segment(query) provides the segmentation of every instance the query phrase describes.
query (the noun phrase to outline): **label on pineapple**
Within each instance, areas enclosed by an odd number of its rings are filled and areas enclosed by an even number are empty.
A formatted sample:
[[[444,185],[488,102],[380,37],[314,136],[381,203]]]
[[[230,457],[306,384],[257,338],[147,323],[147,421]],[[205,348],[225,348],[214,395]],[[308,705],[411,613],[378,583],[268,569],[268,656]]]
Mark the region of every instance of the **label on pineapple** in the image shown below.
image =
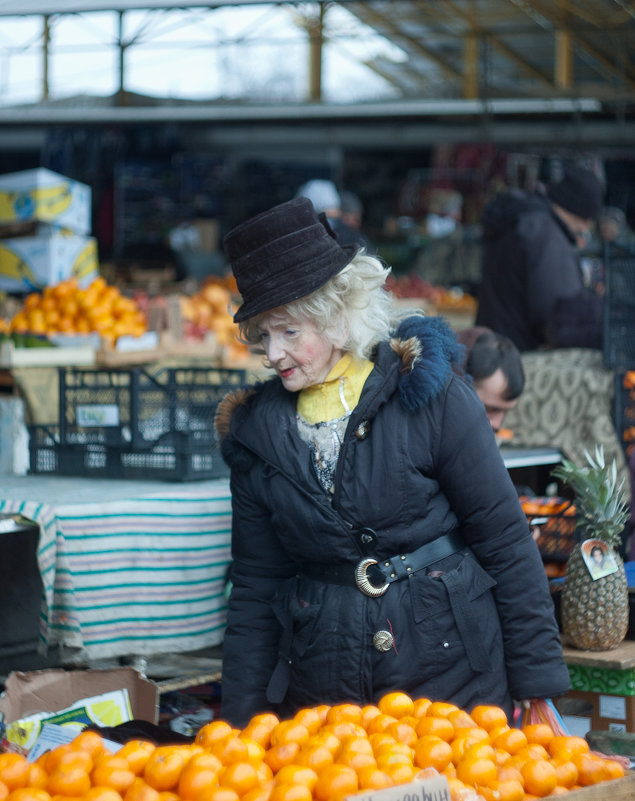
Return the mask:
[[[600,579],[617,571],[618,567],[613,552],[605,542],[597,539],[587,539],[581,543],[581,552],[586,565],[593,580]]]
[[[381,790],[349,796],[347,801],[394,801],[451,801],[451,795],[446,776],[439,775],[432,777],[428,777],[405,784],[392,787]]]

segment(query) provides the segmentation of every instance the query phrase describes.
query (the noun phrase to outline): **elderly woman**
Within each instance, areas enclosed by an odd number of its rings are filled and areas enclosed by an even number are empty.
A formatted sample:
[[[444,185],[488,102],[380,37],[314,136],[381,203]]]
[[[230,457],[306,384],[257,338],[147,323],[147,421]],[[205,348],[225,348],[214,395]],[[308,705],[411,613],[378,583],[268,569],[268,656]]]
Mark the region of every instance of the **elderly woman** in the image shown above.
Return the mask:
[[[264,709],[289,717],[300,707],[347,702],[369,704],[391,690],[453,702],[468,709],[479,703],[499,704],[510,714],[513,700],[562,695],[569,685],[543,567],[483,407],[470,384],[454,371],[462,350],[442,319],[413,316],[396,323],[384,284],[388,271],[378,259],[339,244],[306,198],[297,198],[252,218],[228,233],[224,243],[243,301],[235,316],[244,338],[263,350],[275,377],[226,399],[218,409],[217,429],[231,473],[233,515],[231,593],[223,653],[222,716],[239,726]]]

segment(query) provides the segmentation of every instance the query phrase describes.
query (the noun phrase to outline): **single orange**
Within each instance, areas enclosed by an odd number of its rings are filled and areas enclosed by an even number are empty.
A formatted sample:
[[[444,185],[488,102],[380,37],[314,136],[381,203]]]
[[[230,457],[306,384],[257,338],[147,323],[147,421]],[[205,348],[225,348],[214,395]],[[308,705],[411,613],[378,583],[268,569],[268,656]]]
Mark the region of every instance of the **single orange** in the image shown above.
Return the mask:
[[[294,784],[301,784],[306,786],[312,791],[318,779],[318,773],[311,768],[296,764],[291,764],[281,768],[274,778],[274,786]]]
[[[159,794],[159,801],[180,801],[180,798],[178,794],[172,791],[160,791]]]
[[[456,705],[448,702],[440,701],[432,701],[427,710],[426,715],[436,717],[436,716],[443,717],[448,717],[449,713],[455,711],[459,711],[459,707]]]
[[[604,759],[593,754],[581,751],[572,754],[571,760],[578,770],[578,774],[577,783],[585,787],[604,781],[608,778],[608,774]]]
[[[48,775],[40,763],[30,763],[29,766],[26,786],[33,788],[46,789],[48,781]],[[0,798],[3,796],[0,792]]]
[[[339,801],[347,796],[357,793],[359,788],[359,782],[356,771],[345,765],[332,764],[324,768],[320,773],[314,789],[314,796],[317,801]]]
[[[156,747],[152,742],[139,739],[133,739],[126,742],[117,752],[117,756],[126,760],[130,769],[136,775],[140,775],[144,768],[150,755],[152,754]]]
[[[4,753],[0,753],[0,780],[7,788],[9,792],[26,785],[28,779],[29,767],[26,757],[20,754],[9,752]]]
[[[413,748],[417,740],[418,736],[414,728],[410,724],[403,722],[405,718],[402,718],[396,722],[389,724],[386,728],[385,732],[393,736],[394,736],[397,741],[404,743]]]
[[[552,728],[548,723],[536,723],[534,724],[528,724],[522,727],[522,730],[526,735],[528,743],[537,743],[546,748],[555,735]]]
[[[427,698],[418,698],[413,700],[413,710],[412,714],[417,718],[420,718],[426,715],[428,709],[431,704],[431,700]]]
[[[500,780],[494,789],[496,793],[497,801],[524,801],[525,795],[524,787],[522,782],[516,779],[511,778],[511,779]]]
[[[273,780],[263,783],[261,783],[257,786],[243,795],[241,801],[269,801],[273,790]]]
[[[625,776],[625,770],[622,764],[615,760],[610,758],[608,759],[604,759],[604,764],[607,775],[607,779],[612,780],[612,779],[621,778]]]
[[[419,719],[415,731],[419,737],[430,734],[438,736],[449,742],[454,736],[454,728],[451,722],[445,717],[438,717],[424,716]]]
[[[316,708],[307,707],[299,710],[294,716],[293,719],[306,727],[310,735],[314,735],[322,725],[322,720],[320,711]]]
[[[554,790],[558,783],[558,780],[555,767],[549,761],[542,759],[529,759],[521,768],[521,772],[524,780],[526,793],[534,794],[539,797],[543,797],[548,795]]]
[[[336,760],[340,755],[348,753],[359,753],[369,755],[373,755],[373,747],[371,741],[366,737],[362,737],[351,735],[341,739],[340,745],[335,754]]]
[[[476,728],[478,725],[471,715],[470,715],[464,710],[460,709],[458,710],[450,711],[447,716],[447,719],[451,722],[455,729]]]
[[[493,760],[480,757],[474,758],[462,759],[456,764],[457,776],[463,783],[473,786],[477,785],[487,787],[492,787],[498,780],[497,769]]]
[[[59,767],[65,765],[81,767],[85,772],[90,773],[93,768],[93,758],[88,750],[77,748],[71,743],[69,743],[58,746],[48,753],[44,763],[45,770],[50,774]]]
[[[232,727],[226,721],[220,720],[216,720],[204,725],[197,733],[194,741],[206,748],[210,747],[216,742],[232,734]]]
[[[266,749],[261,744],[251,738],[246,737],[241,734],[239,738],[247,745],[247,760],[255,764],[263,760]]]
[[[216,760],[217,764],[207,765],[190,761],[184,768],[178,780],[177,791],[178,796],[185,801],[194,801],[203,789],[218,785],[218,778],[222,765],[218,759],[211,754],[206,755]]]
[[[432,735],[425,735],[418,740],[414,747],[414,763],[420,768],[432,767],[441,772],[452,760],[452,749],[449,743],[439,737]]]
[[[379,790],[384,789],[393,785],[392,779],[386,772],[381,770],[376,766],[369,765],[363,767],[356,771],[358,776],[359,786],[360,790],[368,789],[369,790]]]
[[[418,769],[410,763],[395,763],[386,765],[382,769],[391,779],[395,785],[404,784],[413,781],[415,775]]]
[[[326,714],[325,723],[334,724],[344,722],[348,722],[361,725],[363,717],[362,708],[358,704],[348,703],[342,703],[330,707]]]
[[[368,722],[366,730],[369,735],[375,733],[384,731],[391,723],[397,722],[397,718],[389,714],[381,713],[374,717]]]
[[[55,768],[51,774],[50,772],[46,790],[51,795],[58,794],[68,796],[82,796],[91,787],[91,781],[88,773],[80,764],[64,763]]]
[[[159,792],[144,781],[141,777],[137,777],[126,791],[124,795],[124,801],[159,801]]]
[[[524,782],[520,768],[520,766],[511,766],[505,764],[497,767],[497,777],[499,781],[503,781],[513,779],[519,782],[524,786]]]
[[[325,745],[318,744],[313,744],[309,741],[301,750],[297,758],[297,763],[311,768],[318,771],[334,761],[334,757],[333,752],[328,749]]]
[[[513,755],[527,746],[527,738],[522,730],[514,728],[510,728],[502,731],[493,738],[490,738],[494,747],[504,750]]]
[[[41,788],[34,788],[26,786],[28,787],[17,788],[7,795],[7,799],[14,801],[51,801],[51,796],[47,791]]]
[[[271,730],[271,745],[273,746],[295,742],[301,745],[305,743],[310,737],[309,729],[302,723],[298,722],[293,719],[281,721]]]
[[[181,774],[186,762],[185,751],[177,746],[157,746],[149,757],[144,768],[143,776],[147,784],[158,791],[171,790],[177,786]]]
[[[234,762],[222,768],[218,776],[218,782],[219,786],[228,787],[236,791],[240,796],[257,786],[258,782],[258,774],[254,765],[248,762]]]
[[[340,746],[341,742],[341,739],[335,735],[331,729],[323,726],[314,737],[311,738],[310,742],[306,743],[305,746],[312,745],[323,745],[327,748],[334,754]]]
[[[74,738],[71,744],[73,747],[88,751],[93,758],[94,759],[105,750],[103,739],[99,733],[88,729],[85,729]]]
[[[212,745],[210,749],[213,754],[218,757],[223,764],[228,764],[235,762],[248,761],[249,757],[249,746],[245,740],[233,733],[226,737],[216,741]]]
[[[283,784],[275,785],[270,796],[270,801],[313,801],[313,796],[311,790],[303,784]]]
[[[478,705],[471,710],[470,714],[477,725],[489,731],[498,726],[504,725],[508,724],[507,716],[504,710],[500,707],[493,705]]]
[[[574,763],[568,760],[565,761],[551,760],[551,764],[554,766],[556,773],[558,785],[570,788],[576,784],[578,780],[578,770]]]
[[[300,750],[300,744],[296,742],[291,742],[274,746],[267,750],[263,759],[265,764],[267,764],[275,774],[285,765],[293,763],[296,759]]]
[[[117,790],[121,795],[125,792],[135,779],[135,773],[131,770],[127,761],[122,757],[115,755],[109,755],[98,760],[91,774],[91,781],[92,785],[97,786],[109,787]]]
[[[480,758],[484,758],[489,759],[495,762],[495,749],[487,742],[477,742],[467,745],[463,755],[463,759]]]
[[[555,735],[548,744],[547,749],[551,757],[558,757],[569,758],[577,753],[587,753],[591,750],[587,741],[582,737],[574,735]]]
[[[366,729],[367,729],[369,722],[375,717],[380,714],[379,707],[373,704],[369,704],[362,707],[362,716],[361,725]]]
[[[377,703],[380,713],[390,715],[396,718],[400,718],[406,715],[412,715],[415,707],[413,699],[404,692],[396,691],[385,694]]]
[[[259,764],[255,766],[258,777],[259,785],[263,785],[273,780],[273,772],[267,763],[263,761]]]

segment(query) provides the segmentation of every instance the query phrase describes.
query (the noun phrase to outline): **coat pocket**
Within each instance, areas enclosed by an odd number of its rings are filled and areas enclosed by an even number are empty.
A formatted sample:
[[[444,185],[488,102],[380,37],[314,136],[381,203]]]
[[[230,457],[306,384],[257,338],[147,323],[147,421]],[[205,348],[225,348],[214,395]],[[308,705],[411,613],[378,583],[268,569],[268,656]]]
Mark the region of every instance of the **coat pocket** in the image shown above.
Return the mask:
[[[446,616],[450,612],[464,648],[468,660],[473,671],[482,672],[488,669],[491,663],[491,659],[482,630],[482,626],[491,626],[492,617],[497,618],[495,606],[491,590],[497,584],[476,561],[472,556],[466,555],[456,567],[435,577],[424,576],[411,582],[412,593],[413,615],[417,623]]]

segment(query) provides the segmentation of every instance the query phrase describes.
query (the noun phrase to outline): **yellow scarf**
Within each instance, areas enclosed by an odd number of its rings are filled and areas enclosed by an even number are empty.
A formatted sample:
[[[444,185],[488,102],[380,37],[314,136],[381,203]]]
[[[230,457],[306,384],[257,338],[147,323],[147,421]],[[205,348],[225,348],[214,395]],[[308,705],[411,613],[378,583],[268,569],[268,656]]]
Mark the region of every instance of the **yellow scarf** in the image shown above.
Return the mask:
[[[347,352],[332,369],[323,383],[301,390],[298,397],[297,408],[298,413],[310,424],[314,424],[340,418],[354,409],[358,402],[365,382],[373,368],[373,363],[367,360],[359,360]]]

